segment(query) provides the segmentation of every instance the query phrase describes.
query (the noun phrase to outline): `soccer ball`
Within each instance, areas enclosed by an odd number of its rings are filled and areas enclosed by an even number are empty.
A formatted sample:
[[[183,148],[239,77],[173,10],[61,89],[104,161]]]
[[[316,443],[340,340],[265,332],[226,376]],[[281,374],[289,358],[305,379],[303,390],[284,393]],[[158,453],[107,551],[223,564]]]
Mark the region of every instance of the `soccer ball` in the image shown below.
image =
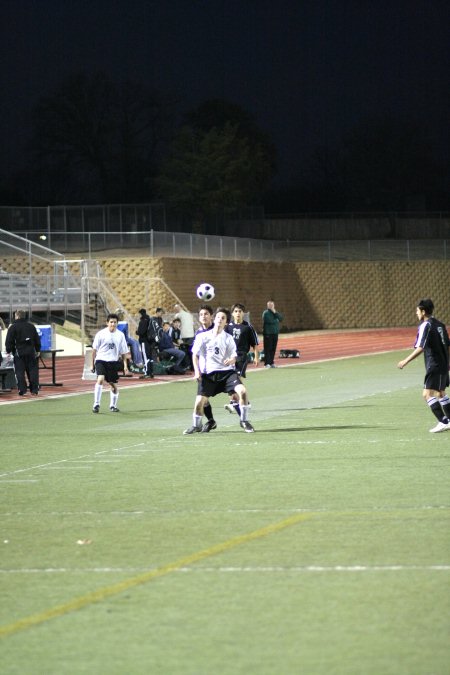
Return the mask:
[[[197,287],[196,292],[198,298],[203,301],[208,302],[212,300],[215,296],[215,292],[214,288],[211,284],[207,283],[202,283]]]

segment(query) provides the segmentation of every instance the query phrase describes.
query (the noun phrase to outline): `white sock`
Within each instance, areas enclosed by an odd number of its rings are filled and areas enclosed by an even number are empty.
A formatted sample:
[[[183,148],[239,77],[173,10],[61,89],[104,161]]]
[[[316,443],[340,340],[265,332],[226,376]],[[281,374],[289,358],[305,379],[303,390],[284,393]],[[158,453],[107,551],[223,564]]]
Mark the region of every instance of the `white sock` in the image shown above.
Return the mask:
[[[194,412],[193,417],[193,426],[197,427],[201,427],[202,425],[202,416],[196,415]]]
[[[110,407],[117,407],[117,403],[119,394],[119,392],[115,393],[111,391],[110,394]]]
[[[247,405],[242,405],[240,406],[241,410],[241,418],[240,416],[241,421],[246,421],[248,420],[249,408],[251,406]]]
[[[102,394],[103,387],[102,384],[96,383],[94,389],[94,405],[100,405]]]

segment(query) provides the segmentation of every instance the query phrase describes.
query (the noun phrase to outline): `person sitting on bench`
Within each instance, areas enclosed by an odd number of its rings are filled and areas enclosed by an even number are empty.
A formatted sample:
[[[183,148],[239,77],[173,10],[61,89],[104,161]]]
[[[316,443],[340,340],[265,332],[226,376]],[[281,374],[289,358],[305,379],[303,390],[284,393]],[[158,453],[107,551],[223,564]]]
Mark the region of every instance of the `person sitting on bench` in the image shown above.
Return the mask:
[[[174,346],[173,342],[169,334],[170,324],[169,322],[163,322],[163,333],[161,334],[158,346],[160,355],[163,352],[175,357],[176,361],[173,367],[173,372],[179,374],[184,374],[185,370],[181,366],[182,360],[183,362],[185,356],[185,352],[178,348]]]

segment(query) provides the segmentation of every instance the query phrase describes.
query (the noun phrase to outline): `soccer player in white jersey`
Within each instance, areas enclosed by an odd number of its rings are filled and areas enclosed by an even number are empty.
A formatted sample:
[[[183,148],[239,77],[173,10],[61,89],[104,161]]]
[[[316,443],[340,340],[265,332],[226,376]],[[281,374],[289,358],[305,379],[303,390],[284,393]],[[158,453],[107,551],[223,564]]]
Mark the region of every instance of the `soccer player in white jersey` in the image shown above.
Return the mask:
[[[420,323],[414,348],[410,355],[398,363],[398,368],[402,369],[409,363],[423,353],[424,355],[426,372],[424,381],[423,396],[431,411],[437,419],[437,425],[430,429],[431,434],[450,430],[450,399],[446,393],[446,389],[449,385],[449,373],[450,339],[445,325],[433,316],[434,308],[433,301],[429,298],[421,299],[416,308],[416,316]]]
[[[108,314],[106,328],[100,330],[94,337],[92,352],[92,372],[97,372],[97,379],[94,390],[94,398],[93,413],[99,413],[104,380],[110,385],[110,411],[115,412],[119,412],[117,405],[119,393],[117,388],[118,376],[118,371],[122,366],[121,359],[123,363],[124,374],[127,375],[128,371],[127,358],[131,357],[123,332],[117,329],[118,322],[118,318],[117,314]]]
[[[214,329],[213,328],[213,319],[214,313],[212,308],[209,304],[205,304],[200,307],[198,317],[200,328],[196,331],[195,336],[200,333]],[[207,433],[217,428],[217,424],[214,418],[210,402],[209,401],[204,405],[203,412],[207,419],[202,428],[202,433]],[[196,404],[201,396],[200,393],[201,381],[198,381],[197,397]],[[202,373],[202,364],[199,362],[199,368]]]
[[[199,386],[193,416],[193,426],[185,430],[183,434],[191,434],[202,431],[202,418],[204,407],[208,402],[209,398],[221,393],[229,394],[234,391],[239,396],[240,410],[240,425],[245,432],[254,432],[253,427],[248,420],[249,407],[246,388],[242,383],[235,369],[237,354],[235,340],[224,330],[231,317],[227,309],[220,307],[215,311],[213,329],[200,333],[196,337],[192,348],[194,375],[199,382]]]

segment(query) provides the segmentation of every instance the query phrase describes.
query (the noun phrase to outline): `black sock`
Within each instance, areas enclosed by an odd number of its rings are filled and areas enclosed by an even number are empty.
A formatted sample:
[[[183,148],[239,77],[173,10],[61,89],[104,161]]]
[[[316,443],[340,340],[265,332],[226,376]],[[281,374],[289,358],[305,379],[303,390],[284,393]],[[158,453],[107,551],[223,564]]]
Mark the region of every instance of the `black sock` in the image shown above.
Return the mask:
[[[428,399],[427,403],[430,408],[431,412],[435,415],[439,422],[443,422],[445,418],[441,405],[436,397],[432,397],[431,399]]]
[[[443,395],[445,396],[439,400],[439,402],[446,418],[450,420],[450,399],[447,395]]]
[[[240,418],[241,414],[241,411],[239,403],[233,400],[229,402],[232,404],[236,411]]]
[[[204,413],[208,421],[209,420],[213,420],[213,416],[211,404],[209,403],[204,406]]]

